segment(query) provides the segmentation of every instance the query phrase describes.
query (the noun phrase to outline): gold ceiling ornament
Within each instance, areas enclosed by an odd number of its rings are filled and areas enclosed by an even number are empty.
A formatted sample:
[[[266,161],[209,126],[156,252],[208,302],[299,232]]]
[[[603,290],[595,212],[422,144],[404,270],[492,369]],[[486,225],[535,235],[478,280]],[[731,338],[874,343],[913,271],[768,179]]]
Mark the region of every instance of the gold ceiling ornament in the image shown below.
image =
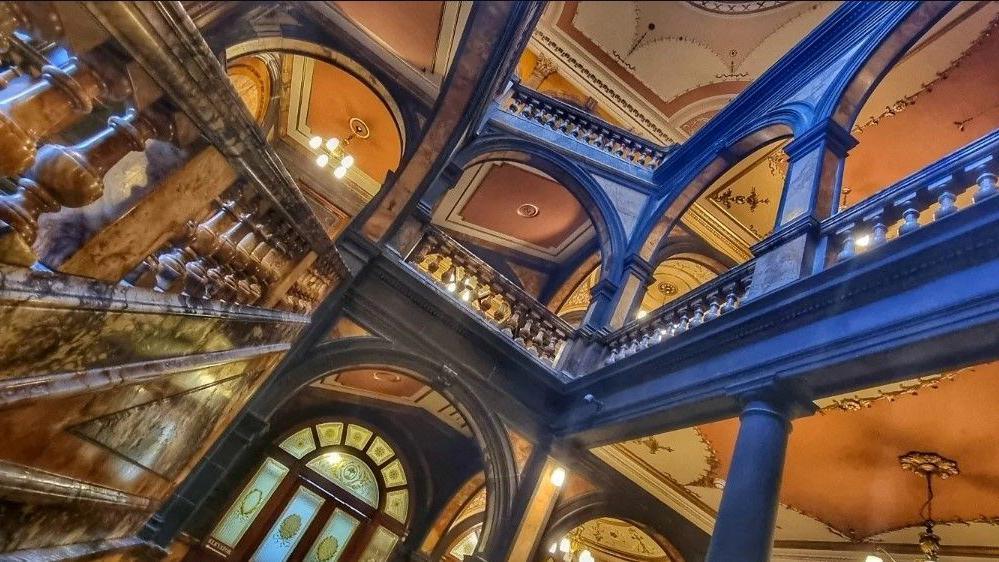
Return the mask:
[[[938,562],[941,548],[940,543],[940,537],[934,533],[935,520],[933,520],[932,505],[934,494],[932,485],[934,477],[944,480],[959,474],[959,470],[957,462],[932,452],[911,451],[898,457],[901,468],[914,473],[925,478],[927,486],[927,499],[920,511],[920,515],[924,518],[924,524],[925,530],[920,534],[919,547],[928,562]]]
[[[957,371],[928,377],[924,377],[913,382],[907,382],[899,383],[897,387],[886,390],[882,388],[877,390],[877,394],[870,396],[854,396],[835,400],[830,404],[822,407],[819,413],[826,413],[830,411],[859,411],[865,408],[870,408],[875,403],[880,401],[893,402],[904,396],[917,396],[922,390],[939,388],[939,383],[945,381],[952,381],[956,379]]]

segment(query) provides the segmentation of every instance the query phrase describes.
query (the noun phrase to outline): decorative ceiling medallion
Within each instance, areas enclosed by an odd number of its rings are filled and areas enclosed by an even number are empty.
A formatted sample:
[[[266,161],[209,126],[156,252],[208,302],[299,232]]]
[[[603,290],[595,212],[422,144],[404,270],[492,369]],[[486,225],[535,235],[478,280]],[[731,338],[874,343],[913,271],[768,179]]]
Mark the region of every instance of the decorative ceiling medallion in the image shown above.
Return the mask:
[[[356,137],[356,138],[365,139],[369,138],[371,133],[368,125],[361,119],[353,116],[349,121],[349,125],[352,132]]]
[[[535,204],[529,203],[525,203],[518,207],[516,212],[520,216],[524,218],[534,218],[540,214],[540,210]]]
[[[376,371],[373,375],[373,379],[383,382],[397,383],[402,381],[401,376],[397,374],[381,371]]]
[[[665,281],[658,283],[657,287],[660,293],[664,295],[669,296],[677,294],[678,288],[673,284]]]
[[[944,479],[958,475],[959,471],[957,462],[932,452],[926,452],[912,451],[899,457],[900,464],[903,469],[916,473],[922,476],[932,475]]]
[[[688,0],[688,4],[700,9],[717,14],[751,14],[758,13],[781,7],[791,3],[790,1],[779,1],[775,0],[767,1],[736,1],[714,0]]]

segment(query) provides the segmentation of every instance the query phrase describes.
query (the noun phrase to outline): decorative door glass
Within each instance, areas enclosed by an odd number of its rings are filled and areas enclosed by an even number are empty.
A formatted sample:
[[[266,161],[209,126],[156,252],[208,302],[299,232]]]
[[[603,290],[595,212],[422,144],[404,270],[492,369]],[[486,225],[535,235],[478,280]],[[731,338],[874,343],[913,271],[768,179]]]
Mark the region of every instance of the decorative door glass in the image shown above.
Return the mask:
[[[228,555],[242,537],[288,472],[288,468],[272,458],[267,458],[250,481],[211,534],[208,543],[209,547]]]
[[[359,524],[358,520],[341,510],[336,509],[319,535],[305,558],[305,562],[337,562],[348,544]]]
[[[398,536],[383,527],[378,527],[361,557],[359,562],[385,562],[393,550],[399,539]]]
[[[250,562],[285,562],[298,543],[325,500],[320,496],[305,488],[300,486],[291,500],[274,523],[252,558]]]

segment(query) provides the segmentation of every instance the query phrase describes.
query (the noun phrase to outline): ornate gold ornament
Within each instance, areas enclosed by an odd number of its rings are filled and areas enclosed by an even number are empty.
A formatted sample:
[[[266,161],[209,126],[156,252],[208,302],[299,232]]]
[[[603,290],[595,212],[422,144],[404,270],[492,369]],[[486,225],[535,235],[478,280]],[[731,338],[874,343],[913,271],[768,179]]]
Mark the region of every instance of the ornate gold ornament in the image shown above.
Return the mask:
[[[281,541],[286,543],[296,536],[302,525],[302,520],[300,514],[291,514],[280,523],[278,530],[278,536]]]
[[[264,494],[260,489],[254,488],[244,497],[239,506],[239,511],[242,516],[248,517],[259,509],[264,499]]]
[[[340,546],[338,540],[332,536],[326,536],[319,543],[316,554],[318,559],[322,562],[332,560],[339,550]]]

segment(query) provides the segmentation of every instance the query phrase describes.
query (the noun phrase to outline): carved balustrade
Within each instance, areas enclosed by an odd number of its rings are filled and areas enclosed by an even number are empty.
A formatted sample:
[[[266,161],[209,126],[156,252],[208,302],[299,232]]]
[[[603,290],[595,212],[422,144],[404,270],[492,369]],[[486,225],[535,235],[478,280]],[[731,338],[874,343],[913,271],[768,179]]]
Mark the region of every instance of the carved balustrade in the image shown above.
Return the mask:
[[[282,300],[280,308],[303,314],[312,313],[325,296],[343,280],[347,275],[346,267],[335,249],[318,258],[309,269],[299,276]]]
[[[907,235],[987,199],[999,192],[996,173],[999,169],[999,130],[979,139],[920,171],[883,190],[849,209],[826,220],[821,224],[821,233],[826,243],[826,264],[830,266],[880,246],[898,237]]]
[[[605,364],[611,364],[717,318],[738,309],[742,304],[751,283],[755,262],[750,261],[733,269],[658,309],[613,333],[605,340],[609,353],[605,360]]]
[[[573,329],[532,297],[442,232],[428,226],[421,241],[410,255],[407,261],[417,268],[457,301],[491,323],[515,342],[549,364],[554,364]]]
[[[605,122],[597,117],[571,105],[532,90],[518,83],[514,83],[509,97],[500,105],[505,111],[538,124],[570,138],[596,148],[621,160],[649,170],[654,169],[660,165],[668,152],[667,148],[643,139],[632,133]]]
[[[187,222],[184,229],[158,251],[142,260],[121,283],[152,289],[159,292],[183,294],[191,297],[257,305],[277,281],[289,273],[294,265],[307,252],[307,245],[281,215],[272,208],[269,201],[244,185],[238,185],[224,193],[203,220]]]

